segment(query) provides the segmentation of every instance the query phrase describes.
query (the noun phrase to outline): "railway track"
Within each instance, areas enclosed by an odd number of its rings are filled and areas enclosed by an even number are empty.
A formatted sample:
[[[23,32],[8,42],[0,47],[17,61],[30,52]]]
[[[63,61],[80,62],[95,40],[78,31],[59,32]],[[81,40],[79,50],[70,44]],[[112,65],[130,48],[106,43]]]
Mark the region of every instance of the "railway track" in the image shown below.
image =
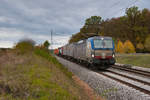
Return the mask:
[[[109,72],[123,77],[136,81],[142,83],[146,85],[149,85],[150,87],[150,81],[146,81],[136,78],[132,77],[132,76],[119,73],[111,70],[107,70],[107,72]]]
[[[150,72],[136,69],[134,69],[126,67],[119,66],[113,65],[111,68],[124,71],[133,73],[141,75],[148,77],[150,77]]]
[[[138,90],[146,94],[150,95],[150,80],[149,76],[150,78],[150,72],[139,70],[134,69],[130,68],[128,68],[117,66],[113,65],[115,66],[110,67],[113,68],[111,69],[108,69],[104,72],[95,71],[98,72],[100,74],[112,79],[128,86],[136,89],[137,90]],[[147,79],[149,78],[149,80],[147,80],[148,81],[142,79],[142,77],[140,78],[136,78],[132,75],[128,74],[130,75],[124,74],[119,72],[120,69],[122,72],[128,72],[136,74],[139,74],[147,77]],[[114,71],[113,69],[116,69],[119,71]]]
[[[128,68],[129,67],[116,66],[114,65],[110,68],[115,69],[119,70],[118,71],[118,72],[114,71],[110,69],[107,69],[106,72],[98,72],[98,73],[103,75],[107,77],[117,81],[124,84],[134,88],[140,91],[145,93],[146,94],[150,95],[150,80],[149,76],[150,78],[150,72],[136,69]],[[130,75],[119,73],[119,71],[120,70],[123,72],[129,72],[134,74],[138,74],[144,76],[146,76],[147,77],[147,81],[145,80],[140,79],[142,78],[142,76],[139,80],[139,78],[135,78],[134,76],[129,74]],[[149,79],[149,80],[148,82],[148,77]]]
[[[123,78],[117,77],[109,73],[109,74],[107,72],[105,73],[104,72],[98,72],[99,74],[103,75],[109,78],[112,79],[133,88],[135,88],[135,89],[140,91],[146,94],[150,95],[150,85],[142,85],[142,83],[139,82],[136,82],[138,80],[134,79],[134,82],[131,81],[131,79],[128,80],[127,82],[127,79],[125,80]],[[144,82],[145,84],[147,84],[147,83]],[[150,84],[148,83],[148,84]],[[114,73],[113,74],[114,74]],[[121,75],[122,76],[122,75]],[[129,77],[128,78],[129,78]],[[130,80],[130,81],[129,80]],[[136,80],[136,81],[135,80]]]
[[[114,80],[126,85],[142,92],[146,94],[150,95],[150,79],[148,80],[141,79],[145,77],[135,78],[134,75],[130,75],[119,73],[119,71],[117,72],[110,69],[106,69],[108,70],[105,70],[105,72],[99,71],[97,71],[93,70],[96,72],[99,74],[100,74]],[[135,74],[140,74],[147,77],[147,79],[149,78],[150,74],[150,72],[139,70],[137,70],[129,68],[120,68],[120,66],[116,66],[115,68],[113,65],[112,69],[122,70],[122,72],[126,72],[124,73],[129,72]]]

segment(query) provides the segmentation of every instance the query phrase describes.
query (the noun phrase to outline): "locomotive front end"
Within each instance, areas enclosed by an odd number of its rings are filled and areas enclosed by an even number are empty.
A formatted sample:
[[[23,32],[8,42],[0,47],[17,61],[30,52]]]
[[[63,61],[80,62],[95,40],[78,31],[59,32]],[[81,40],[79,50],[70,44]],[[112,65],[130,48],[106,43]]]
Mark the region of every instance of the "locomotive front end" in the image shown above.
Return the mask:
[[[101,37],[97,38],[93,38],[91,41],[91,45],[92,43],[91,48],[92,48],[91,53],[92,63],[100,65],[111,65],[115,64],[115,56],[114,47],[114,43],[111,37]]]

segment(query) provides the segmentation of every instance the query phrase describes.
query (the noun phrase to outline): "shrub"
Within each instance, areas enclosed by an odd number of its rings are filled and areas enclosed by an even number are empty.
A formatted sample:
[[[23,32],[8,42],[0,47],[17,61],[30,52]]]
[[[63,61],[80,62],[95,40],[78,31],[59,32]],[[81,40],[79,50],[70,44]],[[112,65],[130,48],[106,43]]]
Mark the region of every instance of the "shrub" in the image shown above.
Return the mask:
[[[44,45],[44,49],[45,47],[47,50],[50,44],[48,41],[49,40],[46,40],[43,45]]]
[[[131,41],[127,40],[126,40],[124,44],[124,49],[125,53],[135,53],[135,48]]]
[[[35,42],[33,40],[29,39],[24,39],[22,40],[21,40],[16,44],[15,49],[17,52],[17,53],[22,54],[30,52],[32,52],[34,48]]]
[[[150,52],[150,35],[148,35],[145,41],[144,46],[146,49],[146,50]]]
[[[119,40],[116,46],[116,52],[120,53],[124,53],[124,47],[123,43]]]

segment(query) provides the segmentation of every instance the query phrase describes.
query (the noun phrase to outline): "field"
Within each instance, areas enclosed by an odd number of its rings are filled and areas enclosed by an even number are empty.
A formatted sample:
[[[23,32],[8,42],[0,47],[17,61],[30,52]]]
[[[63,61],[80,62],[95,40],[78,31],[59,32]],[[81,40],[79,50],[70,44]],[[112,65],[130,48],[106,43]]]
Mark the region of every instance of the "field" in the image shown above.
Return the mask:
[[[0,55],[0,100],[89,100],[89,97],[81,87],[77,84],[76,84],[72,78],[73,75],[66,69],[53,57],[44,51],[38,49],[33,52],[32,52],[25,54],[17,54],[10,50],[6,52],[1,52]]]
[[[117,63],[125,64],[129,64],[137,66],[142,67],[150,68],[150,54],[116,54],[116,57]]]

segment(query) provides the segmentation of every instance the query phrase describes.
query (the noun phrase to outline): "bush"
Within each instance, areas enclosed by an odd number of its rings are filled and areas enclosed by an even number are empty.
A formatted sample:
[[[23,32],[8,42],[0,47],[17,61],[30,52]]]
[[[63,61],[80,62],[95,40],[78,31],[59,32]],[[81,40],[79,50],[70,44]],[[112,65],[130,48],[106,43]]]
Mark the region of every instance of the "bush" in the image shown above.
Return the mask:
[[[127,53],[135,53],[135,48],[131,41],[127,40],[126,40],[124,44],[124,52]]]
[[[50,44],[48,41],[49,40],[46,40],[43,45],[44,45],[44,49],[45,47],[47,50]]]
[[[17,53],[22,54],[28,53],[33,51],[35,43],[33,40],[29,39],[25,39],[21,40],[16,44],[15,49],[17,52]]]
[[[119,40],[116,46],[116,52],[120,53],[124,53],[124,47],[123,43]]]
[[[150,35],[148,35],[145,41],[144,46],[146,49],[146,50],[150,52]]]

